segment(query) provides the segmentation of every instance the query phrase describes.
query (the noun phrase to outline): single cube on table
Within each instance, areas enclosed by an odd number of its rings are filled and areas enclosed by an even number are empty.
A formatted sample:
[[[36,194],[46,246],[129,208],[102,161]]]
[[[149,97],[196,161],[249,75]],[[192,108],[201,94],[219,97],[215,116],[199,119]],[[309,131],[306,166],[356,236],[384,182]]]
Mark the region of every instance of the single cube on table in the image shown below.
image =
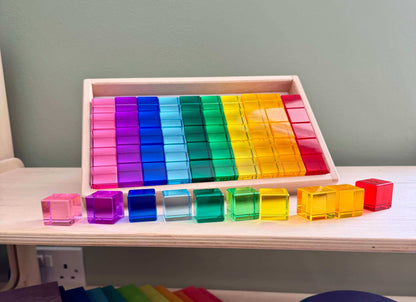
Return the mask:
[[[299,188],[297,192],[297,215],[305,218],[311,221],[321,219],[330,219],[335,217],[336,191],[332,189],[326,187],[320,186],[314,186],[308,187]]]
[[[360,180],[355,183],[356,186],[364,189],[364,208],[373,211],[377,211],[391,208],[392,203],[393,187],[393,182],[372,178],[368,179]]]
[[[259,189],[260,197],[260,220],[287,220],[289,211],[289,195],[286,189],[282,188],[263,188]]]
[[[43,215],[43,221],[45,225],[63,225],[61,226],[71,225],[78,221],[82,218],[82,209],[81,202],[79,194],[53,194],[43,199],[42,199],[41,203]]]
[[[193,191],[195,198],[196,215],[196,219],[198,223],[209,222],[216,222],[224,220],[224,196],[222,192],[217,188],[215,189],[199,189]]]
[[[336,199],[335,214],[336,218],[343,218],[361,216],[363,212],[364,200],[364,189],[352,185],[346,184],[337,185],[328,186],[325,187],[336,191]]]
[[[123,195],[121,191],[96,191],[96,192],[86,197],[86,204],[88,220],[89,223],[106,224],[113,224],[119,220],[124,217],[124,212]]]
[[[129,217],[129,222],[149,221],[153,221],[157,220],[157,213],[156,202],[155,189],[142,189],[140,190],[130,190],[127,197],[128,201]]]
[[[259,219],[259,192],[251,187],[241,187],[239,188],[231,188],[227,189],[226,195],[227,203],[227,209],[228,215],[235,221]]]
[[[177,190],[170,190],[162,191],[163,199],[164,217],[166,221],[181,220],[187,220],[192,217],[191,210],[190,193],[185,189],[181,189]]]

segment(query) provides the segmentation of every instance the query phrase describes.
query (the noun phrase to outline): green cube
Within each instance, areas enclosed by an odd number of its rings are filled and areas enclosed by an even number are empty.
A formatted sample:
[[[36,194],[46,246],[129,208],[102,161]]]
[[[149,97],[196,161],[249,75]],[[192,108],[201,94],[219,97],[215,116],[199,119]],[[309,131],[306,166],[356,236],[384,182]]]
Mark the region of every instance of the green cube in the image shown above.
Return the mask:
[[[210,150],[209,145],[207,142],[189,142],[191,143],[187,143],[188,153],[189,159],[190,161],[195,160],[206,160],[211,158]]]
[[[224,220],[224,196],[222,192],[217,188],[215,189],[201,189],[193,191],[196,209],[196,219],[198,223],[209,222],[216,222]]]
[[[235,221],[259,219],[259,192],[251,187],[241,187],[239,188],[231,188],[227,189],[226,195],[227,203],[227,210],[229,217]]]
[[[201,126],[185,126],[184,129],[186,140],[188,143],[193,142],[206,142],[207,140],[206,132],[205,131],[205,127],[200,125]]]
[[[215,177],[215,181],[224,181],[237,180],[238,178],[238,174],[234,159],[216,159],[212,161]]]
[[[202,112],[204,117],[205,123],[207,126],[210,125],[222,125],[226,124],[226,120],[221,110],[203,110]]]
[[[215,180],[215,177],[212,165],[212,162],[209,160],[195,160],[188,162],[190,163],[190,167],[192,180],[193,183],[200,182],[210,182]]]
[[[201,100],[200,96],[180,96],[179,99],[181,106],[184,104],[201,104]]]
[[[207,134],[208,142],[226,142],[230,140],[229,137],[228,133],[227,126],[223,125],[206,125],[205,129]]]
[[[221,98],[218,96],[201,96],[201,101],[203,110],[211,110],[221,108],[221,112],[222,110],[222,105]]]
[[[183,125],[186,126],[193,126],[204,125],[204,121],[203,117],[202,112],[201,112],[197,110],[182,110],[182,117]]]
[[[234,158],[232,147],[230,143],[228,142],[209,142],[209,145],[211,153],[211,158],[214,159],[227,159]]]

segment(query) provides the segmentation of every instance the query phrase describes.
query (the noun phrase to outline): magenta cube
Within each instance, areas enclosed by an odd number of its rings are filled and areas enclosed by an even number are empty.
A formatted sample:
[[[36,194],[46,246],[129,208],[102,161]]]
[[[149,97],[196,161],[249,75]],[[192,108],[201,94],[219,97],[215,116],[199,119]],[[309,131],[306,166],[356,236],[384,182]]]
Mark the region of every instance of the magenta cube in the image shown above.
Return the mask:
[[[96,192],[86,197],[86,205],[88,221],[89,223],[106,224],[113,224],[120,219],[124,217],[124,212],[123,193],[120,191],[96,191]]]
[[[111,147],[115,147],[116,145],[116,130],[114,129],[108,129],[104,130],[95,130],[91,131],[91,146],[94,148]]]
[[[82,218],[82,209],[81,202],[79,194],[54,194],[42,199],[41,203],[43,215],[43,220],[45,225],[62,225],[64,226],[71,225],[78,221]]]
[[[116,148],[114,147],[112,148],[92,148],[91,151],[91,162],[92,166],[96,167],[101,166],[116,166],[117,164],[117,155]]]
[[[103,129],[114,129],[116,128],[115,119],[115,114],[110,112],[111,113],[95,113],[91,114],[91,128],[92,130]]]
[[[364,208],[373,211],[377,211],[391,208],[392,203],[393,187],[393,182],[372,178],[366,179],[357,181],[355,185],[364,189]]]
[[[99,189],[116,188],[118,187],[117,174],[117,166],[103,166],[101,167],[91,167],[91,187],[95,189]]]

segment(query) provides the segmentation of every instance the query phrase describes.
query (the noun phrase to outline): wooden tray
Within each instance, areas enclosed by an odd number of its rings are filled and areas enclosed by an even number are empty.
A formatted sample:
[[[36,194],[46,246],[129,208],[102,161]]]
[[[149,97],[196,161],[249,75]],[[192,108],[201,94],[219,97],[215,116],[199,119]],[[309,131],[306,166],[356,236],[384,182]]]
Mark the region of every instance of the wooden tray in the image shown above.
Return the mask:
[[[301,95],[307,112],[309,116],[322,150],[324,159],[329,170],[329,174],[292,177],[285,177],[249,180],[243,180],[197,183],[153,186],[156,192],[158,202],[161,202],[161,191],[171,189],[188,189],[191,193],[193,189],[212,188],[220,188],[225,194],[226,188],[249,186],[257,189],[262,188],[282,187],[293,193],[300,187],[319,185],[326,185],[338,183],[339,177],[334,164],[300,81],[297,76],[252,76],[248,77],[205,77],[171,78],[89,79],[84,80],[83,101],[83,124],[82,147],[82,198],[98,190],[90,187],[90,105],[92,98],[98,97],[154,95],[158,96],[169,95],[215,95],[253,93],[284,93]],[[118,188],[113,190],[120,190],[126,196],[129,190],[139,188]]]

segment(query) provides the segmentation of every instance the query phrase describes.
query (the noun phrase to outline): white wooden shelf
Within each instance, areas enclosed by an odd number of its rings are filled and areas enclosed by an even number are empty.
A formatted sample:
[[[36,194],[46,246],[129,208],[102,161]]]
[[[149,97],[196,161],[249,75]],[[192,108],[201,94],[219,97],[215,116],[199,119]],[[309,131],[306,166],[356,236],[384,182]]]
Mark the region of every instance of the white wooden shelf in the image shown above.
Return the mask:
[[[354,218],[310,222],[296,216],[296,196],[292,195],[290,201],[290,216],[288,221],[250,221],[234,222],[227,219],[223,222],[199,224],[194,221],[164,222],[162,216],[154,222],[129,223],[127,217],[113,225],[96,225],[87,223],[85,211],[83,220],[69,227],[43,226],[40,202],[42,198],[54,193],[65,192],[81,193],[81,168],[21,168],[0,174],[0,244],[33,245],[123,246],[181,247],[204,248],[282,249],[308,250],[345,251],[412,252],[416,252],[416,203],[412,201],[416,195],[416,166],[406,167],[339,167],[340,183],[349,183],[354,184],[356,180],[372,177],[394,181],[393,208],[378,212],[365,211],[363,216]]]

